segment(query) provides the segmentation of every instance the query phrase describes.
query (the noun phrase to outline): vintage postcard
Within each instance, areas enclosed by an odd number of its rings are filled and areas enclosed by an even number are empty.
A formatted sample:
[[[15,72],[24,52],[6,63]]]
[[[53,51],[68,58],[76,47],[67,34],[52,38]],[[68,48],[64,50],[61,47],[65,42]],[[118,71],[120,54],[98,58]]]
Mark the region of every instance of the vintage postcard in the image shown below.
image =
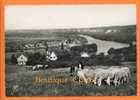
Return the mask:
[[[6,68],[5,72],[6,76],[5,82],[6,88],[6,96],[136,96],[137,85],[136,75],[137,73],[136,62],[136,4],[96,4],[91,5],[86,4],[87,5],[35,5],[37,6],[29,5],[24,5],[5,6],[5,51],[6,55],[5,59],[6,63]]]

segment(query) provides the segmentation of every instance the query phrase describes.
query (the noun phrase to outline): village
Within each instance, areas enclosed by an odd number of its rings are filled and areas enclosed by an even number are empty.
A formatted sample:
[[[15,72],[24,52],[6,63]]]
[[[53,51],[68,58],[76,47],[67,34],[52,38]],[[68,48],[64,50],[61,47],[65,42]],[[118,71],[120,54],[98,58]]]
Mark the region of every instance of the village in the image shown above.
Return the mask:
[[[107,55],[104,55],[106,54],[102,52],[98,54],[97,55],[98,48],[97,44],[84,44],[77,40],[73,40],[68,39],[70,40],[56,41],[51,41],[47,42],[43,41],[39,41],[34,43],[27,43],[22,46],[20,50],[17,49],[17,52],[16,52],[11,55],[11,60],[9,61],[13,64],[17,64],[16,65],[28,67],[29,66],[31,67],[39,65],[48,65],[49,68],[59,68],[68,67],[74,65],[76,66],[79,62],[82,62],[85,66],[102,65],[120,65],[122,61],[123,62],[130,61],[135,61],[135,51],[136,45],[131,43],[129,47],[126,47],[118,49],[111,48],[107,51]],[[30,69],[37,70],[35,68],[27,68]]]

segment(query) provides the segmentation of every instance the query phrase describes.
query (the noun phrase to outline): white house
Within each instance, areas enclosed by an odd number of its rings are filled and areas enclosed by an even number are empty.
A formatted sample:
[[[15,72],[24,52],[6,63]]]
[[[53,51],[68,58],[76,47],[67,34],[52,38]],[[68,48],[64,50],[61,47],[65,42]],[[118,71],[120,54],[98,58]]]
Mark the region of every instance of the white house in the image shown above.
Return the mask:
[[[51,52],[47,51],[47,53],[46,57],[48,60],[55,61],[58,59],[57,54],[56,56],[55,52]]]
[[[86,52],[82,52],[80,55],[81,57],[86,58],[90,57],[90,55]]]
[[[113,30],[109,29],[108,30],[107,29],[105,33],[108,34],[106,33],[111,33],[112,31]]]
[[[26,65],[27,61],[28,61],[27,57],[22,54],[23,55],[20,55],[17,59],[18,65]]]

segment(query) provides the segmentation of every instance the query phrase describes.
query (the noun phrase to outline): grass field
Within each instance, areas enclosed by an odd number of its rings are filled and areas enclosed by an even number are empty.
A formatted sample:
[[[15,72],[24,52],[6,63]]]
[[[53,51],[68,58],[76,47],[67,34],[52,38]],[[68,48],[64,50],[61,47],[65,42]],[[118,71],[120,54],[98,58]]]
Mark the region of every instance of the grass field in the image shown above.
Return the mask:
[[[69,68],[59,68],[51,69],[51,68],[44,70],[34,71],[26,70],[24,66],[11,65],[7,65],[6,68],[6,95],[9,96],[103,96],[121,96],[132,95],[136,95],[136,68],[135,64],[131,64],[130,62],[128,66],[129,66],[131,70],[131,78],[129,83],[127,85],[127,83],[120,85],[116,87],[112,85],[110,86],[108,86],[104,84],[103,85],[99,87],[95,85],[90,83],[88,84],[80,83],[77,81],[73,81],[73,77],[71,77],[69,72]],[[50,83],[45,81],[40,81],[42,82],[36,81],[35,82],[36,77],[44,77],[42,78],[47,79],[50,77],[54,77],[60,79],[66,79],[68,80],[64,82],[62,81],[58,81]],[[109,67],[107,66],[92,66],[93,69],[99,67],[97,68]],[[124,64],[128,64],[128,63],[126,63]]]

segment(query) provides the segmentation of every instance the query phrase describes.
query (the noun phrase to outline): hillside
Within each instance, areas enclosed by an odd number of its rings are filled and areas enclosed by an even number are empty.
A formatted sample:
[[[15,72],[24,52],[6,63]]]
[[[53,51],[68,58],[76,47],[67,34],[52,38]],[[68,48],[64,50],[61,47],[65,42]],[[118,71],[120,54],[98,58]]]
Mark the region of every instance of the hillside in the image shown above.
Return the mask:
[[[45,29],[35,30],[7,30],[6,33],[6,39],[15,39],[36,38],[34,39],[40,38],[44,39],[44,38],[48,40],[49,38],[49,40],[54,39],[61,39],[69,37],[69,39],[72,35],[72,37],[77,35],[82,34],[88,35],[98,39],[110,41],[122,42],[123,43],[129,43],[133,41],[136,41],[136,25],[128,25],[126,26],[113,26],[103,27],[87,28],[80,28],[64,29],[49,29],[43,30]]]

